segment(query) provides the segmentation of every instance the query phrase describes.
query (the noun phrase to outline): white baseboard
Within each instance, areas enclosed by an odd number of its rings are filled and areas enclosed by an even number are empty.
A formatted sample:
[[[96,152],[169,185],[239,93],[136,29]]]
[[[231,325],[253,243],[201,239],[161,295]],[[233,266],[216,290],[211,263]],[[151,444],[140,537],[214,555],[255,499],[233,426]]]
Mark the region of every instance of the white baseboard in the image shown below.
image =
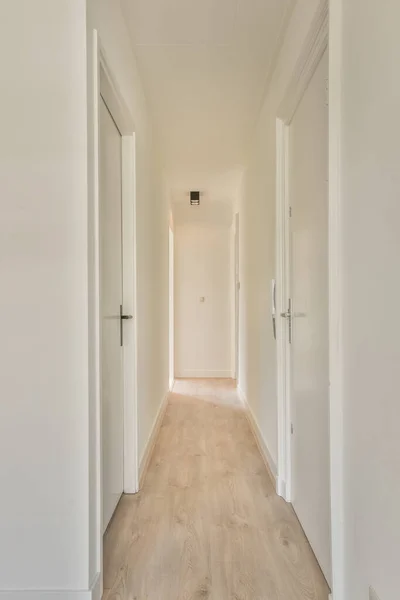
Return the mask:
[[[90,590],[14,590],[4,591],[0,590],[0,600],[101,600],[100,593],[100,575],[98,573]]]
[[[183,370],[177,372],[176,375],[177,378],[225,378],[230,379],[232,376],[231,370]]]
[[[283,479],[278,476],[277,477],[277,494],[281,497],[287,501],[286,488],[286,483]]]
[[[141,488],[146,474],[154,447],[159,433],[168,403],[168,394],[166,394],[160,404],[154,423],[144,450],[139,463],[139,489]]]
[[[246,410],[246,414],[251,429],[255,438],[258,447],[267,469],[277,488],[278,486],[277,467],[275,461],[273,460],[258,424],[255,416],[252,410],[242,389],[238,386],[237,390],[240,398],[244,405]]]
[[[93,600],[93,596],[91,591],[78,591],[66,590],[58,591],[38,590],[26,591],[28,590],[0,591],[0,600]]]
[[[103,579],[102,574],[98,573],[96,576],[91,588],[92,592],[91,600],[101,600],[102,594],[102,581]]]
[[[238,383],[237,388],[237,392],[239,397],[241,401],[245,406],[247,408],[248,406],[247,401],[245,395],[243,391],[239,385]]]

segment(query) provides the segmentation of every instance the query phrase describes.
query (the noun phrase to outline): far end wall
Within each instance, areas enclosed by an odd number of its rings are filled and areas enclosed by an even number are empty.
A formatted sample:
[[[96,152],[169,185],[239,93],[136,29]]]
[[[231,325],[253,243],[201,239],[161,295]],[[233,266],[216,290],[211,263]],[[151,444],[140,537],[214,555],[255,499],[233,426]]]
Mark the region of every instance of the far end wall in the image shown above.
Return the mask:
[[[231,309],[232,287],[231,252],[231,231],[230,227],[201,223],[186,223],[177,225],[175,229],[175,376],[180,377],[231,377]]]

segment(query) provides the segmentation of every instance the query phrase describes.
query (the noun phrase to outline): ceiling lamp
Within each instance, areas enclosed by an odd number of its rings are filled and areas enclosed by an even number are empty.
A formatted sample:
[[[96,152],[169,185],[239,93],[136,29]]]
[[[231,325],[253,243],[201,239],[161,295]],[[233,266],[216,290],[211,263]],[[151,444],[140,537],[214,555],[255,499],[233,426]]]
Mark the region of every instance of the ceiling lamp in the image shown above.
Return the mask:
[[[199,206],[200,204],[200,192],[198,191],[191,191],[190,194],[190,205],[193,206]]]

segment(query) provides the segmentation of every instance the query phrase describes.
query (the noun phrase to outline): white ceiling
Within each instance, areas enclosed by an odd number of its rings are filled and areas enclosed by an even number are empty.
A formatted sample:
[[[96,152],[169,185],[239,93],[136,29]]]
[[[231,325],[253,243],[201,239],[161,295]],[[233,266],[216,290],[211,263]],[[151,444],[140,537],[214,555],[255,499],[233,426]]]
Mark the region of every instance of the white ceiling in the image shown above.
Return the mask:
[[[287,13],[294,0],[122,0],[150,108],[162,148],[164,160],[174,196],[183,197],[186,190],[196,187],[219,200],[224,200],[221,195],[230,196],[238,181],[243,164],[248,139],[260,110],[269,74]]]

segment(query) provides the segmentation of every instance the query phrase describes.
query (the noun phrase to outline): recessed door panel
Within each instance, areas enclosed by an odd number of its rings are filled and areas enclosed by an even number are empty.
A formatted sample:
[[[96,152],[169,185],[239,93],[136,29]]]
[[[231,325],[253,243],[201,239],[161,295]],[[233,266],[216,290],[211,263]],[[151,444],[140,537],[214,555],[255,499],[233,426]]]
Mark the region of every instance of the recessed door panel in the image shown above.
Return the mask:
[[[103,531],[107,527],[123,491],[123,478],[124,418],[122,377],[123,361],[120,333],[120,307],[122,303],[122,230],[121,226],[122,212],[121,204],[122,196],[122,138],[103,100],[101,100],[100,109],[100,303],[101,325],[101,383],[102,451]]]

